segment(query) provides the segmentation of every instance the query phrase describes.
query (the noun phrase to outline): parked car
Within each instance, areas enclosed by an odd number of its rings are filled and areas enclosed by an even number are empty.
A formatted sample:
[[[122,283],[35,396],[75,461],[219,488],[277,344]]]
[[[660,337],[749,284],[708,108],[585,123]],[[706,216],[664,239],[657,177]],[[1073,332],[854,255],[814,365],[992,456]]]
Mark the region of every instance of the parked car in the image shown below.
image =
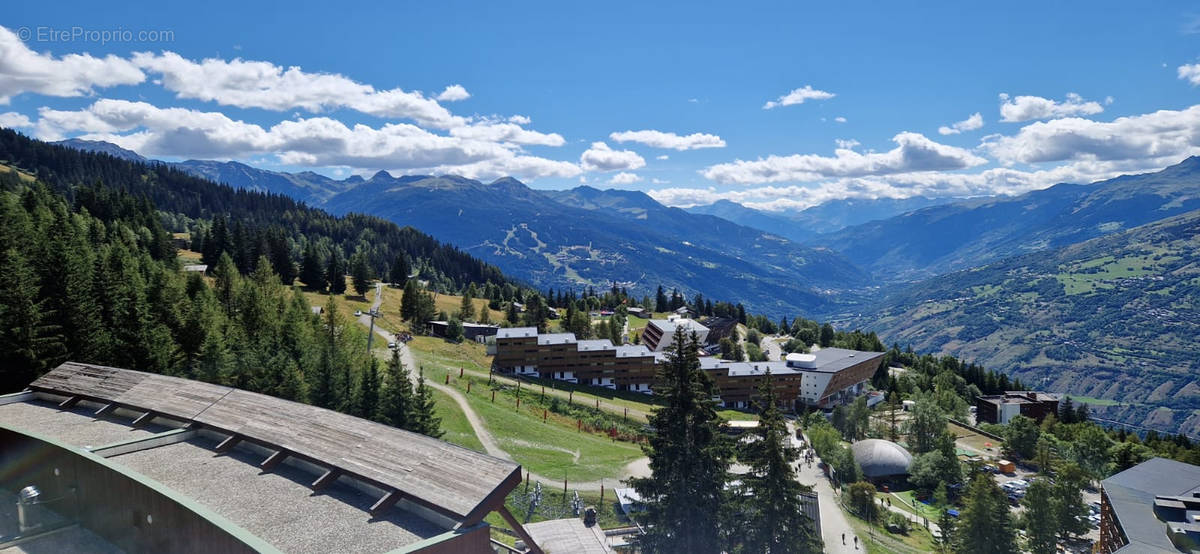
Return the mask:
[[[397,348],[397,343],[395,342],[389,342],[388,344],[388,348],[393,350]]]
[[[361,310],[357,310],[353,313],[355,317],[359,317],[363,315],[362,311]]]

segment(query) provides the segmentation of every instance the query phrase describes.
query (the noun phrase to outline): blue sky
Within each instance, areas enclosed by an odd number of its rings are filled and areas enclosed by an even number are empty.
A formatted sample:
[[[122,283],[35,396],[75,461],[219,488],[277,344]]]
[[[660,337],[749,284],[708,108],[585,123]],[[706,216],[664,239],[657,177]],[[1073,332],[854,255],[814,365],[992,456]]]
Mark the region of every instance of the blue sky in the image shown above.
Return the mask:
[[[510,173],[540,189],[587,185],[645,190],[666,203],[686,205],[726,198],[764,209],[793,209],[840,197],[1012,194],[1064,181],[1086,182],[1126,172],[1158,169],[1200,150],[1200,6],[1179,3],[1039,2],[964,6],[964,2],[900,4],[698,3],[439,3],[348,6],[296,2],[263,7],[250,2],[205,4],[21,2],[7,8],[0,23],[0,123],[48,140],[77,136],[112,141],[152,157],[234,159],[281,170],[313,169],[336,177],[356,173],[457,173],[488,180]],[[103,31],[124,32],[102,43]]]

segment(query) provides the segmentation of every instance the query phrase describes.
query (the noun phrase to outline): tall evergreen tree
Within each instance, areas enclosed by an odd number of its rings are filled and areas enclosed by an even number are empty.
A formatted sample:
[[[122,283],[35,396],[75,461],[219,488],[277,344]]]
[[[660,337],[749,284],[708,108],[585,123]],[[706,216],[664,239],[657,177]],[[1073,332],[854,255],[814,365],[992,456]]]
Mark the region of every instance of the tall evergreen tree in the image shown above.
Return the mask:
[[[351,257],[350,264],[350,271],[352,283],[355,293],[360,296],[365,296],[367,292],[371,289],[371,270],[366,255],[361,252],[357,252]]]
[[[302,282],[311,289],[322,290],[326,287],[325,269],[319,253],[315,244],[311,241],[306,244],[301,260],[299,277]]]
[[[752,433],[752,438],[745,446],[738,460],[750,466],[750,470],[742,479],[743,487],[741,532],[733,534],[740,540],[738,551],[749,553],[788,553],[819,552],[822,548],[820,538],[813,528],[811,520],[801,512],[802,504],[800,494],[805,488],[797,481],[793,466],[799,457],[799,449],[792,445],[785,418],[780,409],[769,368],[759,386],[756,402],[760,411],[759,423]]]
[[[630,479],[631,483],[648,505],[643,517],[647,533],[638,538],[639,548],[648,553],[718,553],[725,549],[725,536],[723,532],[728,521],[729,503],[725,490],[729,465],[733,450],[730,441],[722,432],[723,422],[718,415],[713,398],[717,391],[711,379],[700,368],[698,339],[688,336],[679,328],[667,353],[667,361],[659,366],[655,397],[661,406],[650,418],[651,431],[643,450],[649,458],[653,477]]]
[[[441,438],[445,433],[441,428],[441,420],[436,414],[436,406],[431,388],[426,385],[422,370],[419,374],[414,396],[414,408],[409,430],[435,438]]]
[[[374,418],[383,423],[399,428],[409,429],[412,425],[415,403],[413,388],[409,373],[401,361],[399,350],[393,350],[383,377],[378,405]]]
[[[380,392],[380,379],[377,360],[372,358],[359,383],[359,389],[357,395],[355,416],[371,419],[378,412]]]
[[[410,280],[405,284],[401,304],[400,314],[402,319],[410,321],[414,320],[418,311],[421,300],[421,293],[418,288],[415,280]]]
[[[345,275],[347,269],[345,260],[339,248],[334,248],[329,257],[325,272],[326,283],[330,294],[335,295],[345,294],[346,289]]]
[[[1036,480],[1030,484],[1021,502],[1025,509],[1021,517],[1021,525],[1026,534],[1026,549],[1033,554],[1054,554],[1057,549],[1057,516],[1052,491],[1052,485],[1044,480]]]
[[[389,279],[392,286],[399,287],[404,287],[409,279],[409,275],[411,270],[406,258],[403,254],[398,254],[390,267]]]
[[[12,248],[0,254],[0,366],[3,377],[0,387],[5,393],[22,389],[47,369],[45,365],[47,358],[58,355],[62,348],[61,338],[54,327],[48,323],[48,314],[42,311],[43,301],[38,299],[38,285],[34,271],[20,252]]]
[[[1007,496],[987,473],[977,473],[964,493],[965,506],[961,512],[960,523],[957,533],[956,551],[965,554],[1005,554],[1017,551],[1013,519],[1008,504]]]
[[[459,313],[460,320],[466,322],[475,320],[475,309],[473,301],[473,294],[469,291],[465,291],[461,299]]]

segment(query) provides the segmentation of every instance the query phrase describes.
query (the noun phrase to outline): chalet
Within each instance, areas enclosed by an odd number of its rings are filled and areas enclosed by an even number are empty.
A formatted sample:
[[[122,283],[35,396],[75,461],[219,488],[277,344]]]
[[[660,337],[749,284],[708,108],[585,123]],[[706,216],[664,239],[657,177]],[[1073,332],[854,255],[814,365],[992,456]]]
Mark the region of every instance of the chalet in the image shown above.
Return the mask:
[[[489,525],[483,518],[496,511],[533,552],[542,552],[503,503],[505,498],[521,481],[522,469],[516,464],[424,436],[332,411],[220,385],[123,369],[68,362],[37,379],[24,391],[0,397],[0,489],[22,492],[13,526],[28,551],[67,551],[86,544],[89,550],[145,552],[354,552],[493,553]]]

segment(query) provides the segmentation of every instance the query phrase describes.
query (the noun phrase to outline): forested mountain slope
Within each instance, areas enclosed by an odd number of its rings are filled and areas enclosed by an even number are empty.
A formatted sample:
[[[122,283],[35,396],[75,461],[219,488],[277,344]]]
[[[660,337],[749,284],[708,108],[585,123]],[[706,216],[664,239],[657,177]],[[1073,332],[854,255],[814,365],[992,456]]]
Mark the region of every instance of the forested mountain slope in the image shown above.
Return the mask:
[[[880,305],[868,310],[854,322],[877,332],[885,342],[911,343],[916,350],[949,353],[1011,374],[1036,387],[1100,399],[1093,407],[1097,415],[1160,430],[1200,434],[1200,367],[1200,209],[1151,224],[1055,250],[1030,254],[931,279],[889,295]]]
[[[808,244],[828,247],[845,255],[853,262],[873,273],[877,279],[894,282],[912,281],[1021,254],[1063,246],[1141,225],[1200,208],[1200,158],[1194,157],[1158,172],[1123,176],[1087,185],[1064,184],[1014,197],[996,197],[925,208],[887,219],[847,228],[832,234],[812,239]]]

